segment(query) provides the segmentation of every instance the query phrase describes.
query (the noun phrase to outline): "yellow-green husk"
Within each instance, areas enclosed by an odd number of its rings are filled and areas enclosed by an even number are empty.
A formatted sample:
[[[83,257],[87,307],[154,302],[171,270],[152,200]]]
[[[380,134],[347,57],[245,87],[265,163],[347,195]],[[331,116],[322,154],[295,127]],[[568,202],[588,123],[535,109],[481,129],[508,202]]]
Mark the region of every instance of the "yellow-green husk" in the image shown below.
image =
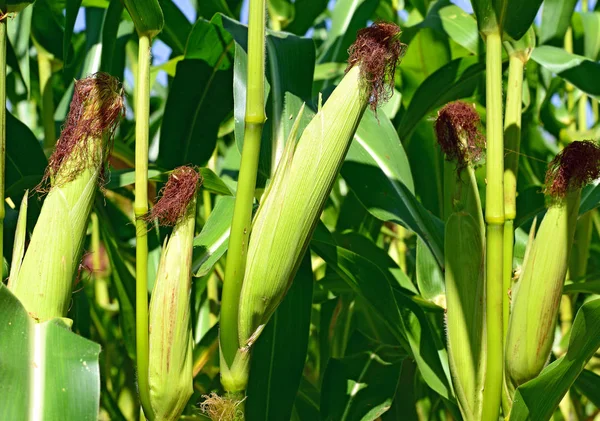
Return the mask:
[[[564,282],[566,275],[578,214],[580,198],[580,188],[567,194],[566,198],[551,205],[544,217],[523,268],[523,272],[512,293],[513,301],[507,338],[505,359],[506,385],[510,395],[514,393],[515,388],[538,375],[546,364],[553,343],[555,326]]]
[[[193,343],[190,316],[191,267],[195,221],[196,198],[194,198],[187,207],[185,215],[175,226],[162,254],[154,287],[151,298],[149,318],[149,372],[148,376],[150,401],[156,420],[177,420],[193,392],[193,362],[192,351]]]
[[[241,294],[238,324],[240,348],[233,364],[222,372],[222,382],[228,391],[244,390],[247,381],[248,353],[288,289],[319,218],[320,213],[329,195],[352,139],[368,103],[368,98],[361,80],[359,64],[350,69],[328,100],[305,129],[297,145],[289,147],[282,159],[255,218],[248,248],[248,257]]]

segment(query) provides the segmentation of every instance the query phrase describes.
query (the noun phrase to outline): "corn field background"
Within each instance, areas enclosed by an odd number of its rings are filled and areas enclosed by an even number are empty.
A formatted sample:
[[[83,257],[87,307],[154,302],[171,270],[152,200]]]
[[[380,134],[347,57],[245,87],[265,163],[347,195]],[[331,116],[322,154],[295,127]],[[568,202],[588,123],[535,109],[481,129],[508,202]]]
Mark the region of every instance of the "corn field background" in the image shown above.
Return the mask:
[[[0,83],[6,92],[2,284],[0,284],[0,421],[181,419],[182,420],[600,420],[600,159],[586,172],[585,187],[567,181],[571,230],[564,235],[560,208],[544,194],[553,189],[545,172],[576,140],[600,140],[600,2],[592,0],[35,0],[33,3],[0,0],[1,36],[7,39]],[[251,240],[261,235],[271,245],[270,215],[284,219],[285,200],[277,202],[276,170],[284,171],[296,138],[324,113],[335,87],[354,74],[348,59],[359,30],[380,21],[399,25],[403,45],[386,96],[377,109],[372,97],[363,98],[356,128],[345,126],[345,114],[334,121],[350,134],[342,160],[331,164],[332,189],[323,188],[323,202],[293,202],[293,214],[316,212],[317,218],[304,224],[305,244],[291,234],[288,240],[254,252]],[[120,83],[111,93],[123,90],[123,113],[115,108],[115,129],[104,127],[99,139],[111,138],[103,175],[86,211],[79,240],[67,227],[79,214],[52,212],[42,218],[42,209],[53,198],[44,185],[50,157],[70,121],[78,80],[104,73]],[[224,378],[235,370],[221,328],[224,288],[234,257],[228,252],[236,203],[246,197],[248,218],[255,212],[254,229],[244,228],[237,238],[260,282],[280,261],[290,260],[280,293],[255,292],[257,301],[274,299],[273,314],[265,310],[256,334],[233,349],[239,352],[251,350],[242,382]],[[183,228],[162,226],[152,212],[176,167],[193,166],[203,181],[184,207],[190,231],[191,261],[183,244],[169,267],[166,251]],[[477,162],[450,164],[444,157],[442,107],[460,99],[486,151]],[[34,314],[24,296],[41,293],[45,267],[67,267],[67,312],[49,317]],[[181,291],[183,303],[177,318],[153,301],[156,280],[189,267],[191,283]],[[153,377],[154,350],[183,349],[181,370],[167,366]],[[240,173],[243,146],[253,138],[256,148],[256,182]],[[250,104],[257,92],[266,121],[250,138]],[[238,398],[229,414],[211,412],[211,400],[235,391]],[[319,189],[310,172],[286,186],[293,191],[310,193]],[[155,399],[156,388],[179,395],[178,408],[162,409]],[[474,376],[461,356],[484,356]],[[492,365],[500,370],[495,397],[489,398]],[[555,228],[541,228],[544,216],[558,215]],[[502,198],[493,197],[498,161]],[[153,30],[152,9],[161,11],[163,22]],[[33,243],[37,250],[54,251],[32,263]],[[463,123],[457,138],[472,148]],[[42,244],[34,242],[33,228],[47,234]],[[520,361],[535,372],[522,380]],[[494,267],[505,266],[495,290]],[[492,214],[498,202],[503,221],[498,225]],[[577,156],[576,168],[586,168],[586,155]],[[511,208],[507,185],[516,185]],[[539,267],[564,262],[555,272]],[[251,34],[267,30],[261,43]],[[164,342],[152,342],[160,327]],[[292,225],[279,229],[291,233],[301,229]],[[491,233],[505,231],[498,244]],[[531,279],[531,291],[518,282]],[[457,323],[455,308],[464,308]]]

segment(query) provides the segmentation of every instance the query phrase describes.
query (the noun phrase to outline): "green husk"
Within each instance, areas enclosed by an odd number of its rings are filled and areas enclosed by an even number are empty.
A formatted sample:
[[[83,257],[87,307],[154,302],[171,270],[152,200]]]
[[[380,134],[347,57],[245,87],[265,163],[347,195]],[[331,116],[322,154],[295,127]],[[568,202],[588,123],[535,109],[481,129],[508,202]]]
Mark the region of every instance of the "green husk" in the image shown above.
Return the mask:
[[[507,336],[505,359],[505,387],[511,400],[517,387],[538,375],[545,366],[552,347],[557,317],[577,223],[582,187],[600,176],[600,146],[590,141],[577,141],[566,146],[550,164],[546,177],[545,191],[550,198],[549,208],[541,223],[536,237],[527,255],[522,274],[512,291],[512,308]]]
[[[191,265],[195,222],[196,199],[194,198],[188,205],[185,216],[176,224],[171,235],[163,249],[150,304],[149,323],[150,328],[149,343],[149,380],[150,402],[157,420],[174,420],[178,419],[193,392],[192,352],[193,344],[190,316]]]
[[[28,248],[13,283],[13,293],[17,296],[33,318],[39,321],[66,316],[71,298],[72,285],[78,272],[89,217],[99,182],[103,179],[104,167],[112,134],[123,109],[122,91],[116,79],[103,73],[78,81],[65,128],[47,169],[46,178],[52,180],[52,185],[45,200]]]
[[[522,275],[512,291],[512,308],[507,337],[505,364],[508,391],[511,396],[518,386],[537,376],[546,364],[553,342],[555,325],[574,235],[580,200],[580,189],[570,193],[564,201],[551,205],[542,221],[524,266]]]
[[[438,142],[447,158],[444,164],[444,214],[446,218],[445,235],[445,258],[446,322],[450,371],[460,410],[465,420],[477,421],[482,419],[486,356],[485,329],[485,227],[473,164],[482,156],[485,141],[479,130],[479,117],[473,106],[462,102],[453,102],[440,110],[435,126]]]

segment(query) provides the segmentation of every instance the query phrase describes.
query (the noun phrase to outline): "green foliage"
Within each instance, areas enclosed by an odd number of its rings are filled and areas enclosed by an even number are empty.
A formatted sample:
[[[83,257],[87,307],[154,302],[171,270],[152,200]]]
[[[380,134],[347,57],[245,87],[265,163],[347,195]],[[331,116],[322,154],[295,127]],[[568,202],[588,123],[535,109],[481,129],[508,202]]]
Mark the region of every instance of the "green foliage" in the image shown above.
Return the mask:
[[[400,24],[406,52],[396,71],[390,101],[375,112],[367,109],[332,181],[333,189],[320,209],[320,219],[289,290],[253,347],[249,381],[243,406],[248,420],[460,420],[465,393],[448,353],[448,313],[460,324],[462,315],[446,311],[458,298],[446,297],[449,260],[465,263],[451,269],[470,300],[477,296],[465,279],[479,275],[466,238],[474,228],[444,223],[444,158],[436,142],[433,120],[442,106],[460,98],[473,105],[486,127],[486,38],[500,28],[502,35],[502,102],[507,99],[509,49],[534,47],[524,66],[514,248],[509,296],[514,300],[532,246],[528,236],[536,216],[538,227],[549,205],[542,192],[548,162],[571,140],[599,140],[600,10],[584,10],[575,0],[517,0],[472,0],[473,14],[446,0],[267,0],[264,107],[267,117],[262,134],[253,211],[263,202],[303,104],[297,139],[343,78],[349,49],[360,28],[381,19]],[[68,304],[68,317],[36,325],[9,290],[0,285],[0,419],[27,419],[37,401],[44,401],[45,419],[138,420],[135,281],[136,232],[133,208],[135,122],[139,35],[152,38],[148,182],[149,208],[154,205],[170,173],[179,165],[194,164],[204,179],[198,199],[191,265],[190,321],[193,339],[193,392],[180,419],[206,419],[200,407],[210,393],[224,394],[219,379],[219,318],[225,268],[244,140],[248,71],[248,31],[243,0],[86,0],[60,1],[38,0],[30,7],[19,1],[0,2],[17,15],[7,20],[7,87],[4,247],[5,277],[11,272],[11,255],[25,253],[46,195],[35,192],[48,164],[44,130],[61,133],[73,94],[73,81],[102,70],[121,80],[128,108],[112,138],[114,144],[103,189],[94,202],[100,248],[93,248],[91,223],[83,243],[84,254]],[[550,321],[551,355],[539,375],[515,389],[513,405],[502,410],[512,420],[591,419],[600,404],[597,351],[600,346],[600,277],[600,185],[596,182],[582,189],[579,215],[591,215],[586,275],[566,280],[561,297],[571,303],[571,319],[564,308]],[[148,293],[151,297],[161,251],[172,230],[149,221]],[[486,156],[474,169],[473,190],[486,210]],[[43,358],[46,369],[43,382],[32,383],[30,359]],[[583,99],[587,127],[577,127],[579,100]],[[42,91],[42,58],[50,71],[47,88]],[[453,347],[478,354],[478,341]],[[299,215],[311,205],[305,200],[293,209]],[[316,190],[315,179],[304,179],[308,192]],[[475,303],[467,302],[463,310],[474,313]],[[322,163],[308,162],[319,173]],[[27,193],[27,206],[19,206]]]

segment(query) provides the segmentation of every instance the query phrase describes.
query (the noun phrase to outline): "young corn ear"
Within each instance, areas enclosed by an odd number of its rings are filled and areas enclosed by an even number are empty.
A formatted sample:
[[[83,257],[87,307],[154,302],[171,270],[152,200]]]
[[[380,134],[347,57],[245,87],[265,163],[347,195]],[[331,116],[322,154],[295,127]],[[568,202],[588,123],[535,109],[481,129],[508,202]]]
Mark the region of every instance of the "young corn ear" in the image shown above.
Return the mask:
[[[248,257],[241,294],[238,324],[241,348],[232,366],[224,370],[221,380],[229,391],[244,390],[247,381],[248,353],[287,291],[303,256],[322,209],[329,195],[352,139],[364,112],[369,103],[374,110],[378,102],[387,99],[393,91],[393,78],[397,62],[403,52],[403,45],[399,40],[400,29],[394,24],[377,23],[370,27],[360,30],[356,41],[350,49],[350,57],[346,74],[329,98],[305,129],[296,145],[291,145],[282,160],[255,218],[248,248]]]
[[[164,25],[164,16],[158,0],[122,0],[131,17],[135,27],[139,35],[143,35],[152,38],[160,33]]]
[[[201,183],[201,178],[197,171],[190,167],[179,167],[173,171],[163,191],[162,197],[148,215],[149,219],[158,219],[162,225],[174,225],[173,231],[163,249],[151,298],[149,318],[149,371],[148,375],[151,405],[157,420],[177,420],[193,392],[193,359],[192,354],[193,342],[190,315],[191,268],[196,209],[196,193]]]
[[[103,181],[105,167],[113,132],[123,111],[122,89],[116,79],[106,74],[98,74],[76,82],[74,95],[64,128],[45,174],[45,181],[51,180],[51,185],[21,265],[15,272],[11,271],[13,292],[36,320],[43,321],[53,318],[66,316],[71,297],[72,285],[79,266],[89,217],[99,182]]]
[[[483,392],[486,356],[485,331],[485,242],[484,220],[473,165],[482,155],[485,142],[479,130],[479,117],[473,106],[462,102],[454,102],[447,105],[439,112],[435,127],[438,142],[446,157],[444,187],[444,213],[446,217],[445,242],[446,324],[450,370],[460,409],[464,419],[468,421],[476,421],[482,419]]]
[[[523,268],[522,274],[512,291],[512,311],[510,318],[505,355],[506,387],[511,397],[518,386],[537,376],[546,364],[551,350],[564,280],[566,275],[579,209],[581,189],[587,183],[600,176],[600,147],[593,142],[579,141],[570,144],[564,148],[550,164],[547,174],[545,191],[550,197],[550,204],[547,212],[542,221]]]

